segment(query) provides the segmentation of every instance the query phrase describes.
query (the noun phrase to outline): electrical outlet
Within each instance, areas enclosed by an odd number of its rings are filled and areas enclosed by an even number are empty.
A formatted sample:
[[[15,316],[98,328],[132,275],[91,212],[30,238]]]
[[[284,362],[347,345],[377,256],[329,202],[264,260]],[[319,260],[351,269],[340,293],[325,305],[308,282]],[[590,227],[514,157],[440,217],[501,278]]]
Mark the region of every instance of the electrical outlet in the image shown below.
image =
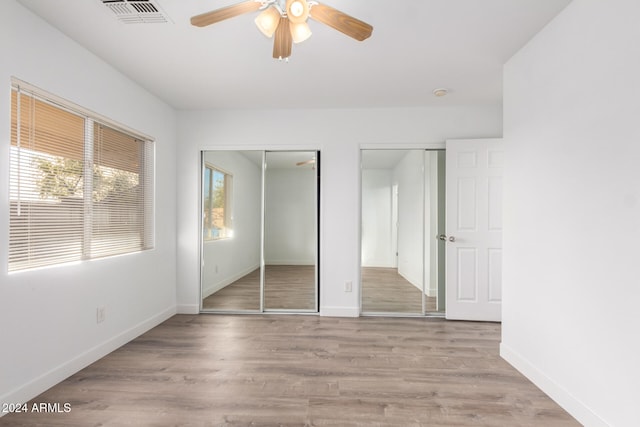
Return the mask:
[[[96,312],[96,320],[98,324],[104,322],[104,321],[106,317],[106,309],[103,305],[102,307],[97,307]]]
[[[345,292],[352,292],[352,281],[346,281],[345,284]]]

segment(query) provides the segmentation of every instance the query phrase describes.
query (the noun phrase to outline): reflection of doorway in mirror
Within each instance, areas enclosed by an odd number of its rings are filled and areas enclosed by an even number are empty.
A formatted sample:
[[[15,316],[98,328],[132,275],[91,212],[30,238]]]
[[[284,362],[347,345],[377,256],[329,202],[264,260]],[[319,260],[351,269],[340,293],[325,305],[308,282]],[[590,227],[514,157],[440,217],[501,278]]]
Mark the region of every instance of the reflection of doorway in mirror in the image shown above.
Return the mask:
[[[421,314],[438,312],[438,243],[431,241],[431,235],[436,236],[438,229],[438,217],[444,206],[439,204],[440,185],[437,167],[438,152],[421,150],[362,150],[361,201],[362,210],[361,215],[362,230],[361,253],[361,305],[363,314]]]

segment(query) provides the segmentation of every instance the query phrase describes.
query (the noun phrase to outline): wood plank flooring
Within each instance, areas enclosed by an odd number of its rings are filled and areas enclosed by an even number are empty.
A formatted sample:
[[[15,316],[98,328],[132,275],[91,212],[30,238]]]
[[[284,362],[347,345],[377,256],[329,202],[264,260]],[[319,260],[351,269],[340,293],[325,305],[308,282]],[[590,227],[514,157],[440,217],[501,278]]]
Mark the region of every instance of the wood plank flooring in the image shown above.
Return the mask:
[[[308,310],[316,310],[316,293],[315,266],[297,265],[266,265],[265,270],[265,309],[272,309],[297,311]],[[203,310],[230,311],[252,310],[256,311],[260,309],[260,270],[257,269],[204,299]]]
[[[270,309],[293,310],[314,310],[316,305],[316,293],[315,266],[298,266],[276,265],[267,265],[265,268],[265,308]]]
[[[249,310],[258,311],[260,308],[260,270],[259,268],[203,299],[202,306],[204,310],[240,311]]]
[[[471,323],[422,318],[330,318],[315,316],[274,315],[177,315],[40,395],[31,402],[70,403],[70,413],[16,413],[0,418],[0,425],[23,426],[338,426],[346,427],[423,426],[524,426],[567,427],[580,425],[538,389],[499,357],[500,325],[493,323]]]
[[[362,269],[362,308],[364,312],[387,313],[418,314],[422,312],[421,291],[399,274],[396,269],[388,268],[367,267]],[[285,310],[315,310],[315,266],[270,265],[265,267],[265,308]],[[249,310],[258,311],[260,307],[260,270],[257,269],[204,299],[203,310],[226,311],[240,311]],[[436,312],[436,297],[426,297],[426,312]]]
[[[362,312],[420,314],[422,311],[421,291],[399,274],[397,269],[393,268],[371,267],[363,267],[361,271],[362,289]],[[426,297],[426,312],[437,312],[436,297]]]

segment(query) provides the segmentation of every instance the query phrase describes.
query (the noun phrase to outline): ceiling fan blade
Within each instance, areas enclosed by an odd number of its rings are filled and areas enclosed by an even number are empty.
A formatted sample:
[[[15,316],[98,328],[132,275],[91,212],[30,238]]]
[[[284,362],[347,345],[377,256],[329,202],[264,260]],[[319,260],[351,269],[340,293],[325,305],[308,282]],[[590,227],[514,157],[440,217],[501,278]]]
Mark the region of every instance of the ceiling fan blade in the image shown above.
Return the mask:
[[[261,3],[253,0],[250,0],[218,9],[192,17],[191,20],[191,24],[198,27],[203,27],[243,14],[255,11],[261,8]]]
[[[364,40],[371,36],[373,29],[371,25],[352,17],[338,10],[326,5],[320,4],[314,4],[310,10],[310,17],[317,21],[327,25],[339,31],[348,36],[360,41]]]
[[[288,58],[291,54],[293,41],[290,29],[290,23],[287,17],[281,17],[280,22],[276,30],[274,38],[273,58],[278,59],[283,59]]]

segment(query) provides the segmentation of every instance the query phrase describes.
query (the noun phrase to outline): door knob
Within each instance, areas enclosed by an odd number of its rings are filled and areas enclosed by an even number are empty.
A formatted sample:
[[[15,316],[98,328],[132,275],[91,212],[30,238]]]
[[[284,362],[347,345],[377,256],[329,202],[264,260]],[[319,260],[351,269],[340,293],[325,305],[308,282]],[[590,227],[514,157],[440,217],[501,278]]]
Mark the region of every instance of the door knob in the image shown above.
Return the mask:
[[[442,241],[446,241],[447,240],[447,236],[445,234],[441,234],[437,236],[438,239]]]
[[[449,236],[448,240],[450,241],[448,242],[455,242],[456,240],[455,236]]]

